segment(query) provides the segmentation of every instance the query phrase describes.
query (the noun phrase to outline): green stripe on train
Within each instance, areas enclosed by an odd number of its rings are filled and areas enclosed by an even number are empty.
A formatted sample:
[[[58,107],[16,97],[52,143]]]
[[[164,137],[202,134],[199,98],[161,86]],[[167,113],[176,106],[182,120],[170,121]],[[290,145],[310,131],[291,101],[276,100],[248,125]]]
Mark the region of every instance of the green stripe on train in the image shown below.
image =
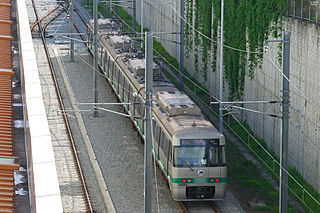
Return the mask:
[[[173,183],[188,183],[188,184],[192,183],[196,184],[205,183],[224,183],[228,180],[227,179],[226,177],[213,177],[209,178],[170,178]],[[191,182],[187,182],[187,179],[191,179]],[[215,181],[218,179],[219,179],[219,181]],[[212,181],[212,182],[210,181],[211,179]],[[182,181],[185,180],[184,182]]]

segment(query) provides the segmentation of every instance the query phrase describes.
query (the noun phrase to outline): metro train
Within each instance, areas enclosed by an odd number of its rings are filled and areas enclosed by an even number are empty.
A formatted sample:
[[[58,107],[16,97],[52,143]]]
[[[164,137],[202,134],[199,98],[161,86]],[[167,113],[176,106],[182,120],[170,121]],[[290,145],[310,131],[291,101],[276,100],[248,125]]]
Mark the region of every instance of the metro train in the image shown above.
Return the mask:
[[[199,107],[184,93],[178,90],[162,72],[161,67],[157,64],[153,62],[153,100],[152,119],[153,141],[153,156],[166,178],[174,200],[179,201],[196,201],[221,200],[225,197],[227,180],[226,150],[226,144],[225,137],[202,115]],[[109,19],[98,19],[98,59],[100,68],[108,80],[119,100],[125,103],[142,103],[138,104],[124,105],[125,110],[131,117],[131,119],[143,139],[144,135],[145,97],[145,62],[144,55],[134,39],[121,31],[120,23],[115,20]],[[87,47],[93,54],[93,19],[88,22],[87,39]]]

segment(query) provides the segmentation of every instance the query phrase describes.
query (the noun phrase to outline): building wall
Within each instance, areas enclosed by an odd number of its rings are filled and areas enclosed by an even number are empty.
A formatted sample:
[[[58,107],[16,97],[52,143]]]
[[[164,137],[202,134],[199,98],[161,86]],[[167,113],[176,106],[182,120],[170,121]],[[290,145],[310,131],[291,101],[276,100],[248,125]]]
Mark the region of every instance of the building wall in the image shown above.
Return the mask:
[[[285,30],[291,32],[290,73],[290,96],[291,100],[290,115],[289,138],[289,165],[296,167],[307,181],[320,191],[320,158],[319,154],[320,148],[320,98],[319,94],[320,86],[320,27],[315,24],[310,22],[292,18],[286,18],[284,24]],[[264,58],[262,67],[255,70],[253,80],[247,75],[245,81],[244,100],[281,100],[282,83],[281,66],[278,61],[278,45],[274,43],[270,43],[268,52],[264,54]],[[144,25],[154,32],[178,32],[180,23],[179,17],[169,5],[167,0],[153,0],[151,6],[150,1],[144,1]],[[280,135],[281,123],[280,119],[249,112],[245,112],[241,114],[241,118],[246,121],[254,131],[255,135],[265,140],[269,146],[277,153],[279,153],[280,147]],[[211,93],[214,97],[219,97],[219,60],[217,60],[216,72],[208,71],[209,74],[207,82],[202,78],[201,74],[195,71],[194,62],[194,50],[199,47],[193,45],[193,49],[189,56],[185,61],[185,66],[191,74],[195,76]],[[245,107],[265,112],[281,115],[281,108],[280,104],[266,104],[252,105],[252,104]],[[172,56],[179,59],[179,45],[164,40],[158,39]],[[165,35],[155,33],[155,35],[165,39],[179,41],[179,34]],[[141,12],[140,1],[137,1],[137,21],[140,22]],[[180,1],[172,1],[171,4],[179,14]],[[228,100],[228,90],[225,85],[225,91],[224,100]],[[217,59],[219,59],[219,46],[218,44]],[[132,15],[131,8],[126,10]]]

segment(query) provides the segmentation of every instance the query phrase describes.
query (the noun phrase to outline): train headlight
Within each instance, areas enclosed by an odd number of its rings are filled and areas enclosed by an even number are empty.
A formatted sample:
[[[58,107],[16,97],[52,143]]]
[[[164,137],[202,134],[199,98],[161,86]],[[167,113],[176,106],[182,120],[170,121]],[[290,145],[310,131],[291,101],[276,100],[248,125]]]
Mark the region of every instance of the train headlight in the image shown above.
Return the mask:
[[[192,179],[188,178],[190,179],[187,179],[187,182],[190,183],[192,182]]]
[[[210,183],[219,183],[220,181],[220,179],[218,178],[210,178]]]

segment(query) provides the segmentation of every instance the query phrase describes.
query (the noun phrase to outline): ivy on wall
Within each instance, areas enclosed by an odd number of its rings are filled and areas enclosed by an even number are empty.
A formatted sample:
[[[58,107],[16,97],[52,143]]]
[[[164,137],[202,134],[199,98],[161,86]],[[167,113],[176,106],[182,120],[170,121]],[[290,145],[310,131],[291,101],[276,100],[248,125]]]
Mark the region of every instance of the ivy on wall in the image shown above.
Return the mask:
[[[224,44],[233,47],[244,50],[263,53],[265,41],[271,33],[275,37],[279,37],[282,29],[282,16],[286,10],[286,6],[287,0],[226,0],[224,4]],[[224,77],[228,85],[230,93],[230,99],[241,99],[243,94],[246,64],[248,64],[249,70],[249,75],[253,77],[253,71],[256,66],[261,65],[263,54],[249,54],[225,48],[224,49]],[[202,33],[216,42],[220,27],[221,5],[221,0],[185,0],[185,14],[186,20]],[[186,54],[189,55],[193,48],[193,41],[195,46],[195,62],[196,72],[198,72],[198,57],[201,53],[202,62],[201,73],[204,79],[207,80],[208,70],[210,65],[215,72],[216,68],[216,62],[217,44],[209,40],[204,38],[198,33],[194,32],[190,26],[186,23],[185,28],[185,34]]]

